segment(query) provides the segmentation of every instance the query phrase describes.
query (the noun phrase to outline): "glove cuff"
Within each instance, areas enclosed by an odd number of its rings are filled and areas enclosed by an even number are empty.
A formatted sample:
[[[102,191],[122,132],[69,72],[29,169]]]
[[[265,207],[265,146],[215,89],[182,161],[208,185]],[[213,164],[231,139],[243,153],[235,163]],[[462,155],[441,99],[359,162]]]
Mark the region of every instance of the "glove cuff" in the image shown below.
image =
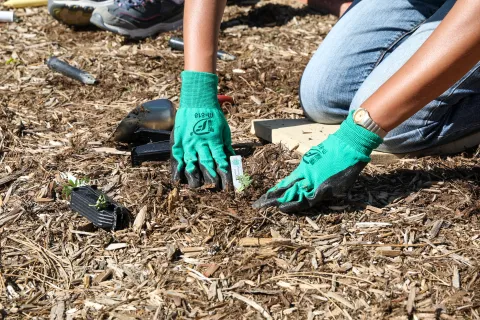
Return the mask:
[[[353,115],[354,111],[352,110],[349,114],[346,120],[343,121],[339,129],[334,134],[337,138],[343,141],[356,150],[364,155],[369,156],[373,150],[379,146],[383,141],[381,137],[374,133],[355,123],[353,119]]]
[[[182,83],[180,98],[180,108],[220,108],[217,96],[218,76],[215,74],[204,72],[188,71],[184,71],[181,73]]]

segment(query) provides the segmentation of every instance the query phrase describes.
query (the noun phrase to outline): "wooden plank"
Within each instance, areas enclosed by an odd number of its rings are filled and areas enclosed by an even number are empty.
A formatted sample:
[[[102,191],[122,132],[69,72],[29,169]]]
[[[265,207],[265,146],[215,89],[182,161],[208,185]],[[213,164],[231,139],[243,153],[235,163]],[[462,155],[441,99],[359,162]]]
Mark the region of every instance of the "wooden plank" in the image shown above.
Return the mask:
[[[290,150],[294,149],[298,152],[303,155],[311,148],[321,143],[331,134],[338,130],[340,125],[325,125],[312,122],[306,119],[276,119],[272,120],[254,120],[252,124],[252,128],[251,132],[260,138],[276,144],[280,143]],[[392,154],[379,152],[374,151],[371,156],[373,164],[386,164],[394,162],[398,160],[400,156]]]
[[[282,144],[290,150],[295,150],[303,155],[312,147],[317,145],[322,142],[331,134],[338,130],[340,125],[327,125],[315,123],[307,119],[257,119],[252,121],[251,133],[267,141],[277,144]],[[386,164],[393,163],[402,158],[411,158],[429,155],[444,154],[451,154],[461,152],[468,148],[476,146],[480,143],[480,131],[453,142],[439,146],[407,154],[396,154],[374,151],[371,156],[373,164]]]

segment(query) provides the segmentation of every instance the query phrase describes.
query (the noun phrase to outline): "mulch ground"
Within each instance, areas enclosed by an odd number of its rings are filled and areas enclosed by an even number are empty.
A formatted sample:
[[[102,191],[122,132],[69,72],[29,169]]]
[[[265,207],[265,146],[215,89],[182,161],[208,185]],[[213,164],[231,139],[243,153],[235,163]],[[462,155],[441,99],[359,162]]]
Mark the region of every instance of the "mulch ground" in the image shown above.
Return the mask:
[[[0,319],[283,319],[480,319],[480,284],[479,269],[480,247],[480,163],[478,150],[455,156],[404,160],[389,166],[368,166],[349,194],[300,215],[286,215],[273,208],[253,210],[250,203],[297,166],[300,157],[275,145],[264,145],[249,133],[253,118],[299,118],[298,82],[308,59],[337,20],[333,16],[317,14],[285,0],[246,6],[228,5],[219,48],[238,56],[235,62],[219,62],[220,92],[235,97],[236,104],[224,106],[235,144],[243,144],[244,167],[254,181],[242,194],[175,188],[169,180],[169,163],[148,163],[132,169],[128,155],[110,153],[116,145],[109,139],[119,121],[140,102],[166,97],[177,103],[184,54],[170,50],[166,42],[171,35],[181,36],[180,30],[136,43],[98,30],[72,30],[51,19],[45,8],[16,10],[23,21],[0,26]],[[68,173],[80,179],[85,177],[130,210],[134,218],[143,209],[147,219],[139,231],[129,228],[113,232],[94,228],[86,219],[71,211],[61,192]],[[88,87],[49,70],[43,61],[53,54],[97,76],[100,84]]]

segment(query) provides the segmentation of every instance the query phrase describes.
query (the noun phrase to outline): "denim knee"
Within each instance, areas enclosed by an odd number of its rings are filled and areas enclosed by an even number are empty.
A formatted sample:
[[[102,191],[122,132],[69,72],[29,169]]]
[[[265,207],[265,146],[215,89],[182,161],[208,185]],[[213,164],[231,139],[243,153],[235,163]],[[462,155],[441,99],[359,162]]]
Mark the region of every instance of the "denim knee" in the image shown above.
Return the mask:
[[[342,87],[342,77],[335,73],[329,70],[327,64],[323,69],[324,72],[319,73],[318,68],[312,68],[309,64],[305,70],[300,81],[299,92],[299,96],[300,104],[306,117],[318,123],[329,124],[337,124],[344,120],[348,112],[348,105],[342,105],[339,101],[338,94]]]

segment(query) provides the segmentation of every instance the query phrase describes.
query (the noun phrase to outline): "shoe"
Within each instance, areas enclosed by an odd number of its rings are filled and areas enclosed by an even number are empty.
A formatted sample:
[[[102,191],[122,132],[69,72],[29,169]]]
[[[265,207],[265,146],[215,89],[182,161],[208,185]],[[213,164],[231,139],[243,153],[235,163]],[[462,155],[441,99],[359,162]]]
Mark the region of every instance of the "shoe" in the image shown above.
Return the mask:
[[[103,6],[107,6],[113,4],[113,0],[48,0],[48,10],[51,16],[57,20],[68,25],[75,26],[85,26],[90,24],[90,19],[93,11],[97,8]]]
[[[180,4],[171,0],[115,0],[113,4],[106,7],[100,7],[94,10],[90,22],[100,28],[118,34],[134,39],[143,39],[157,34],[163,32],[177,29],[183,25],[183,0]]]

